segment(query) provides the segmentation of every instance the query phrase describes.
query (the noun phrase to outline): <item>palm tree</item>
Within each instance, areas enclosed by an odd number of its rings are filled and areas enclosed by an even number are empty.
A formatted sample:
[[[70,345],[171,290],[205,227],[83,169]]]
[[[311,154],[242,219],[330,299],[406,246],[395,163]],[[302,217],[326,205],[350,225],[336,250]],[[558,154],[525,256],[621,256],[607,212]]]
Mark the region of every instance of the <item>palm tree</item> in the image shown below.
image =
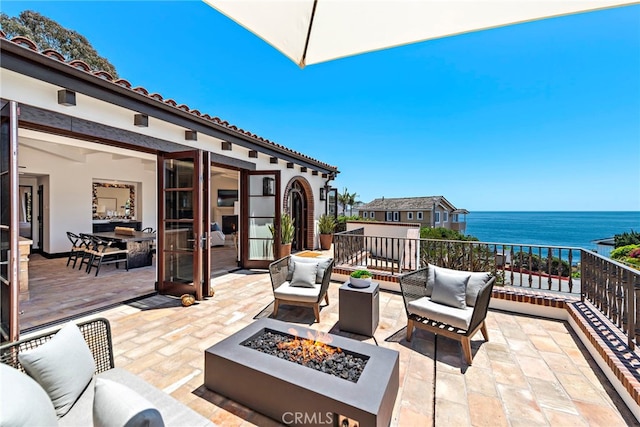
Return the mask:
[[[349,204],[351,199],[350,200],[351,194],[347,191],[349,190],[345,187],[343,191],[343,193],[339,193],[338,196],[338,202],[342,207],[342,214],[346,216],[346,209]]]
[[[348,204],[350,207],[349,212],[350,210],[350,215],[352,215],[352,210],[355,204],[358,203],[355,199],[359,197],[357,193],[349,193]]]

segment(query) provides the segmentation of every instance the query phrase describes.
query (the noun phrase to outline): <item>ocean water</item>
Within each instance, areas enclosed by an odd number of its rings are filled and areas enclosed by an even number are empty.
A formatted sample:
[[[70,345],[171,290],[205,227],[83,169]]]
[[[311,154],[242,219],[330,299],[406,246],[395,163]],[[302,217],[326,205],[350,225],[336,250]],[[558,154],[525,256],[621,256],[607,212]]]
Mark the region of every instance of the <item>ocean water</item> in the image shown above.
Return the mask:
[[[606,238],[633,230],[640,233],[640,212],[486,212],[472,212],[467,215],[467,225],[466,234],[477,237],[480,241],[519,244],[528,244],[549,246],[578,247],[589,249],[596,249],[593,240]]]

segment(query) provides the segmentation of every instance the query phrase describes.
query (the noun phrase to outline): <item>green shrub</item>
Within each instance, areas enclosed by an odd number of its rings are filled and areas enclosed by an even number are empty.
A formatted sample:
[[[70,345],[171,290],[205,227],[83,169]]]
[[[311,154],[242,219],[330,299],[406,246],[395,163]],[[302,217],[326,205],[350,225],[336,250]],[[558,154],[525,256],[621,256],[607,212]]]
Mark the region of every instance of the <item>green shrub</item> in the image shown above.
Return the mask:
[[[450,240],[471,241],[478,241],[478,238],[473,236],[465,235],[457,231],[441,227],[422,227],[420,230],[420,237],[428,239]]]
[[[635,249],[640,247],[640,244],[631,244],[619,247],[618,247],[612,251],[610,255],[611,259],[619,260],[623,260],[628,257],[631,252]]]
[[[614,244],[615,248],[623,247],[630,245],[640,245],[640,232],[634,232],[632,229],[630,233],[625,232],[621,234],[616,234],[614,237]]]
[[[546,272],[553,275],[559,275],[567,278],[571,273],[571,268],[568,262],[556,257],[551,258],[550,272],[549,269],[549,265],[548,258],[538,256],[538,255],[522,251],[515,253],[511,262],[512,266],[515,268],[521,268],[536,272]]]

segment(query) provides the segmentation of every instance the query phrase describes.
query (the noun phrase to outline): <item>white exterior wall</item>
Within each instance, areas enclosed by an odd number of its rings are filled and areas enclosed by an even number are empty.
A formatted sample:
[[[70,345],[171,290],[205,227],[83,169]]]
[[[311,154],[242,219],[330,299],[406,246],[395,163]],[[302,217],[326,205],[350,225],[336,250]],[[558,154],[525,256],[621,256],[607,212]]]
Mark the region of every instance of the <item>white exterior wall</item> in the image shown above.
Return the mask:
[[[155,169],[151,174],[141,164],[139,160],[131,159],[129,164],[112,161],[111,154],[90,154],[86,164],[57,159],[53,162],[36,150],[21,147],[19,153],[19,163],[28,162],[27,168],[20,172],[48,177],[50,195],[45,194],[45,218],[50,226],[45,228],[44,251],[50,253],[68,251],[65,231],[91,231],[91,183],[94,178],[105,179],[112,176],[114,180],[143,183],[136,198],[143,197],[136,204],[136,211],[141,207],[143,227],[150,226],[155,228],[156,194]],[[324,202],[319,200],[319,191],[326,181],[320,174],[312,176],[312,167],[302,174],[299,163],[292,169],[286,168],[286,160],[279,160],[279,164],[270,164],[270,156],[259,152],[257,159],[248,157],[248,149],[233,144],[231,151],[221,151],[221,140],[198,132],[198,141],[184,141],[185,128],[149,117],[149,127],[135,127],[132,119],[136,112],[77,93],[75,106],[65,106],[57,104],[57,91],[63,88],[4,69],[0,68],[0,94],[2,98],[26,104],[172,142],[188,147],[207,150],[255,164],[257,170],[281,170],[281,193],[284,197],[284,190],[290,179],[296,176],[304,177],[312,187],[315,208],[314,217],[316,221],[324,211]],[[64,138],[64,143],[104,151],[112,152],[113,148],[89,142]],[[19,138],[24,136],[47,141],[56,140],[57,136],[19,129]],[[147,154],[122,150],[128,155],[148,160]],[[315,242],[319,238],[316,231]]]

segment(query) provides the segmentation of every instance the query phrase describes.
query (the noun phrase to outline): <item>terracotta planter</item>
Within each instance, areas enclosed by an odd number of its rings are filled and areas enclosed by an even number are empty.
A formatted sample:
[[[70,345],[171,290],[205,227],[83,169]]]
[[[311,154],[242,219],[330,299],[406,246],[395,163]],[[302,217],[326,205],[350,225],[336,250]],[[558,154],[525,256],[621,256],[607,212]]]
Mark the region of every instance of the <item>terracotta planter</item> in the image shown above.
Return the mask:
[[[333,239],[333,234],[321,234],[319,235],[320,241],[320,246],[322,250],[327,250],[331,248],[331,246]]]
[[[281,244],[280,247],[280,258],[287,256],[291,254],[291,243],[286,243],[288,244]]]

